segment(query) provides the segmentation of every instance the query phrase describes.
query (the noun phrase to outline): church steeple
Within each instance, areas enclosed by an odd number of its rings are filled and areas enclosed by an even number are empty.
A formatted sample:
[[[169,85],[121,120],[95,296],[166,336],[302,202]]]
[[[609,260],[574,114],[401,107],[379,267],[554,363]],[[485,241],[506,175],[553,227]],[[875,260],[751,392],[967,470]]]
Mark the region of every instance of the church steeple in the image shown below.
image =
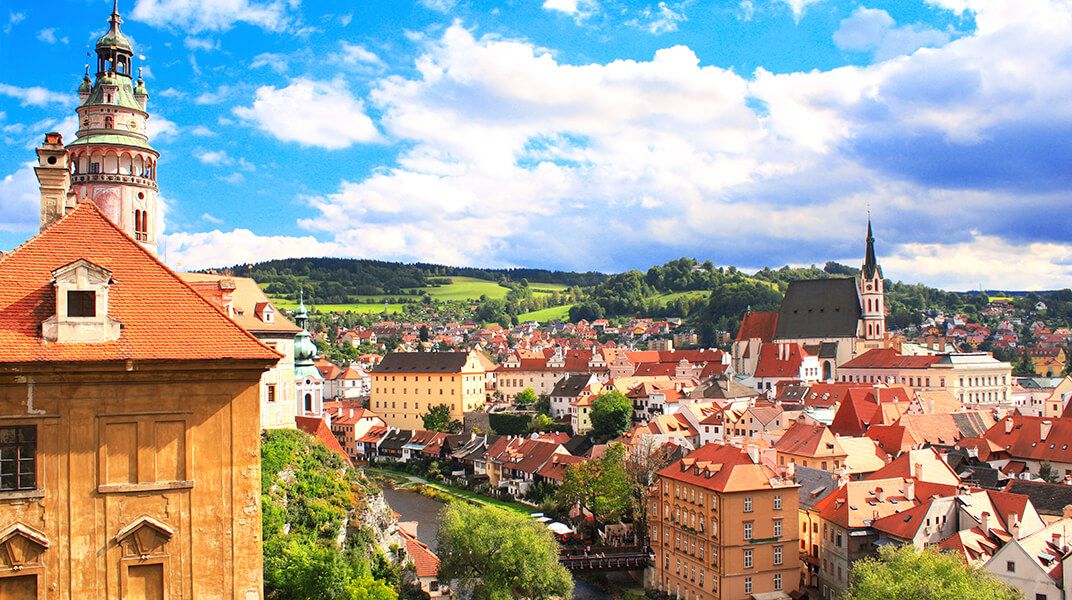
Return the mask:
[[[863,264],[859,288],[863,321],[863,335],[866,340],[879,340],[884,338],[886,332],[885,327],[884,287],[883,276],[876,257],[871,221],[868,214],[868,224],[865,259]]]
[[[864,279],[874,279],[877,275],[880,279],[882,277],[880,267],[878,266],[874,247],[874,239],[872,231],[871,219],[869,214],[868,219],[868,228],[866,240],[866,248],[865,261],[862,268],[862,275]]]
[[[121,31],[122,20],[115,0],[107,32],[96,42],[97,68],[95,79],[91,82],[89,67],[77,91],[82,104],[76,109],[79,125],[75,139],[66,146],[67,159],[70,165],[69,200],[63,200],[63,194],[52,193],[46,199],[42,179],[42,229],[61,216],[77,202],[90,201],[97,205],[107,217],[151,252],[156,253],[157,246],[158,214],[156,171],[159,154],[150,144],[146,130],[148,93],[141,77],[134,81],[132,63],[134,52],[131,42]]]

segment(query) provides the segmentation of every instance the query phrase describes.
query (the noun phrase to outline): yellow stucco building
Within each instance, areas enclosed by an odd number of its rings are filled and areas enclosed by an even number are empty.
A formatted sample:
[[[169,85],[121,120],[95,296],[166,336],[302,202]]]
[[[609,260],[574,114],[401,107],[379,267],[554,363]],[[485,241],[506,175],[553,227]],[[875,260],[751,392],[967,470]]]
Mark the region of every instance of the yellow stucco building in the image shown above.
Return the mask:
[[[449,406],[451,419],[462,420],[462,413],[482,408],[486,399],[485,369],[484,362],[476,351],[464,352],[397,352],[388,354],[372,372],[371,395],[371,410],[381,416],[388,426],[404,429],[423,429],[422,417],[431,407],[443,404]]]

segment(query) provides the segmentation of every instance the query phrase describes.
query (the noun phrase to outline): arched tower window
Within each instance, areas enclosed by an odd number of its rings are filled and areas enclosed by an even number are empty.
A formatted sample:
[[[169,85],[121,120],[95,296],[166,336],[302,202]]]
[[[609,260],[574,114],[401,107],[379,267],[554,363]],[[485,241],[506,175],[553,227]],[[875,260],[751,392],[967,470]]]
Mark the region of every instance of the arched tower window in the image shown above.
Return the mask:
[[[135,239],[139,241],[148,241],[148,235],[147,212],[144,210],[135,210],[134,214],[135,226]]]

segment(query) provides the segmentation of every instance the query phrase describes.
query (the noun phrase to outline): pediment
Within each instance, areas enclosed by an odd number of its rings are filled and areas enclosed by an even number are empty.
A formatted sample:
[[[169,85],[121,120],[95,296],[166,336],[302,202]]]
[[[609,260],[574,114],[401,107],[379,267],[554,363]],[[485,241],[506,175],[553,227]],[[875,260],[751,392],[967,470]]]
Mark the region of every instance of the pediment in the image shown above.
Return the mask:
[[[41,554],[49,548],[50,544],[44,534],[26,525],[17,523],[0,532],[0,563],[9,568],[17,570],[29,565],[39,564]]]
[[[115,535],[115,540],[124,550],[125,555],[144,557],[163,553],[163,548],[174,535],[174,530],[166,524],[150,516],[142,516],[126,526]]]

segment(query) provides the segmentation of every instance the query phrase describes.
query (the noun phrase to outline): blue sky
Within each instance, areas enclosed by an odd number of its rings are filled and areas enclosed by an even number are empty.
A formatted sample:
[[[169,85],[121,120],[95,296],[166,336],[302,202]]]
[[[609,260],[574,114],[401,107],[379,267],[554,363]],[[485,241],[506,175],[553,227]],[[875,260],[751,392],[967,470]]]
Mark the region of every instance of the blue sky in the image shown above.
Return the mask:
[[[289,256],[340,256],[492,267],[518,266],[611,271],[648,267],[683,255],[746,269],[862,260],[867,210],[872,212],[880,261],[888,278],[954,289],[1072,287],[1072,8],[1062,0],[945,0],[913,1],[767,0],[628,2],[617,0],[431,0],[355,3],[313,0],[120,0],[124,31],[135,43],[149,88],[152,143],[162,154],[157,180],[166,206],[164,260],[174,268],[191,269]],[[59,0],[49,3],[7,1],[0,6],[0,246],[8,250],[37,232],[38,192],[30,163],[45,131],[57,130],[73,140],[76,90],[93,43],[106,29],[112,0]]]

